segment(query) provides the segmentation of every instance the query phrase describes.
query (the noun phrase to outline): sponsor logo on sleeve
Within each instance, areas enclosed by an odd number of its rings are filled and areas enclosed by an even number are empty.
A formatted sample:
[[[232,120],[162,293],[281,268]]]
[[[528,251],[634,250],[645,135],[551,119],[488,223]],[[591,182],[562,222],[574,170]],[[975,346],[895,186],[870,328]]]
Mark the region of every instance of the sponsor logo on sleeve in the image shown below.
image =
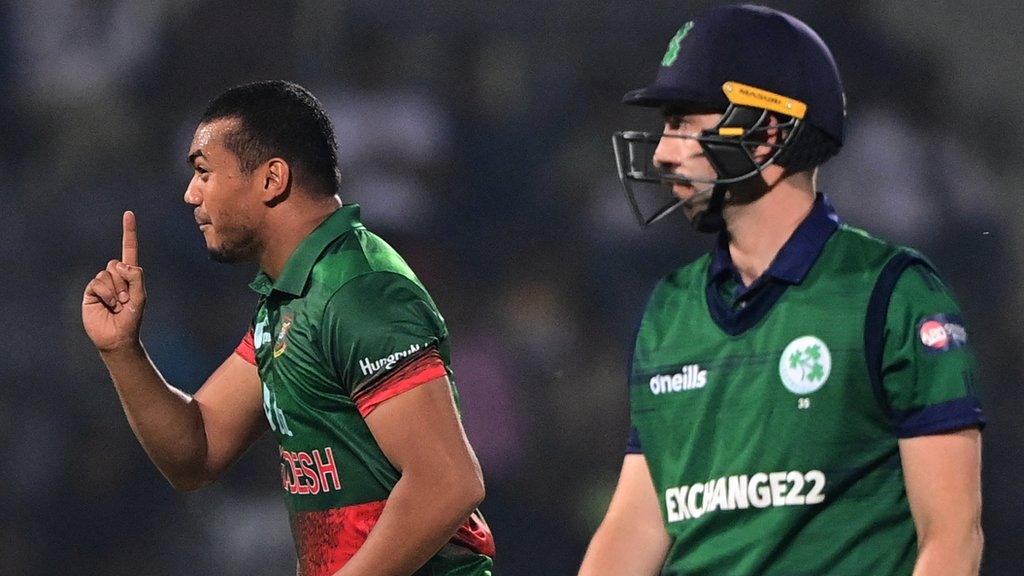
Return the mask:
[[[369,357],[365,357],[359,361],[360,370],[364,376],[368,376],[380,370],[386,371],[392,369],[399,360],[417,352],[428,345],[428,342],[423,344],[413,344],[407,349],[392,353],[384,357],[374,360]]]
[[[918,324],[918,335],[927,352],[941,352],[963,347],[967,342],[967,335],[961,318],[957,316],[944,314],[939,314],[923,318]]]

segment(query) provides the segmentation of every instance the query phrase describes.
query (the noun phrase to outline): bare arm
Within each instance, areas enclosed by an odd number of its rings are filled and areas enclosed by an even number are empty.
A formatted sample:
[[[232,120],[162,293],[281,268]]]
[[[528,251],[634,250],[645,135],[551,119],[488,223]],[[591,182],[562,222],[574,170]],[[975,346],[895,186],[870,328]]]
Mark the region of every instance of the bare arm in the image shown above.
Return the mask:
[[[363,546],[335,576],[408,576],[429,560],[450,538],[484,497],[484,485],[478,462],[467,440],[455,407],[447,377],[442,377],[419,386],[384,402],[366,417],[366,422],[385,455],[402,475],[388,498],[385,509]]]
[[[899,440],[899,444],[908,496],[918,535],[918,557],[914,572],[914,576],[943,575],[978,575],[983,544],[981,524],[981,434],[976,428],[959,431]]]
[[[593,538],[583,561],[579,576],[654,575],[660,573],[671,542],[663,522],[657,497],[646,461],[642,454],[627,454],[624,460],[617,487],[605,517]]]
[[[261,385],[255,367],[234,355],[226,360],[193,397],[168,384],[150,360],[139,338],[139,331],[146,301],[143,272],[139,266],[135,217],[129,212],[124,215],[122,260],[113,260],[87,285],[83,298],[83,324],[110,373],[129,422],[138,439],[160,471],[178,489],[195,489],[210,482],[243,452],[266,426],[262,413]]]

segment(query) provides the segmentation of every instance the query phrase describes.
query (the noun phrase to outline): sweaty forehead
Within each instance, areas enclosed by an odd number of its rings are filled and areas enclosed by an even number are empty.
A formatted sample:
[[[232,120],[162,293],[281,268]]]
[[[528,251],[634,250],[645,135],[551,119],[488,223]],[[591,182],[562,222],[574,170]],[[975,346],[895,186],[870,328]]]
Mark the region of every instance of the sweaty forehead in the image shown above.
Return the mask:
[[[237,120],[231,119],[219,119],[213,121],[200,124],[196,129],[190,149],[189,154],[191,155],[201,151],[207,156],[211,149],[222,148],[225,136],[237,127]]]
[[[191,147],[192,151],[207,148],[213,136],[214,127],[209,124],[200,124],[197,128],[194,135]]]

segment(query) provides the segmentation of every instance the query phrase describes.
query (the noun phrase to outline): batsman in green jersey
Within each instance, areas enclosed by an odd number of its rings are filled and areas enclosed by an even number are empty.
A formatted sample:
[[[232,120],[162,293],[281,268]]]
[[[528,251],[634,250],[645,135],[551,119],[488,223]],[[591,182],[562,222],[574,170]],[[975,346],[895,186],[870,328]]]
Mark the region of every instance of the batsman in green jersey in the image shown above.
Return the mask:
[[[226,262],[257,261],[261,271],[251,286],[259,298],[254,319],[242,343],[193,396],[167,385],[147,356],[138,335],[146,297],[139,260],[135,215],[124,214],[122,260],[112,260],[87,286],[83,302],[83,323],[111,374],[131,426],[156,465],[175,487],[189,491],[214,481],[261,433],[271,429],[279,443],[281,486],[288,507],[301,576],[415,575],[430,576],[490,576],[495,545],[489,529],[476,508],[485,493],[480,468],[461,426],[452,372],[447,327],[428,293],[398,253],[362,225],[357,204],[342,205],[338,197],[337,146],[332,125],[319,102],[308,91],[290,82],[270,81],[236,87],[217,97],[208,107],[196,131],[187,160],[195,172],[185,193],[213,259]]]
[[[684,24],[670,42],[653,85],[626,94],[626,104],[661,107],[665,120],[663,133],[622,132],[614,138],[620,176],[635,214],[644,226],[678,209],[700,230],[719,235],[713,252],[666,276],[654,289],[639,326],[629,378],[632,429],[618,487],[583,562],[580,575],[977,575],[981,556],[980,430],[984,422],[974,386],[974,366],[958,304],[925,258],[912,250],[892,245],[842,223],[826,198],[814,189],[815,170],[842,147],[845,106],[840,77],[828,48],[810,28],[790,15],[763,7],[731,6],[712,9]],[[649,215],[636,193],[642,183],[669,184],[672,199]]]

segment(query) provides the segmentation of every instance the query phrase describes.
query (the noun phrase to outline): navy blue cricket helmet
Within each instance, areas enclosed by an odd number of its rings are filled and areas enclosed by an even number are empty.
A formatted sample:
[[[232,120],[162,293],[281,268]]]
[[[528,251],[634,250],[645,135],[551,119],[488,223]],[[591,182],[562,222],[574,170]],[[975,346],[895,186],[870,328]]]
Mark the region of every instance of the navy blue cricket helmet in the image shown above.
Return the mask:
[[[684,204],[677,198],[648,217],[642,213],[631,185],[635,182],[705,184],[704,197],[711,196],[707,211],[693,222],[701,231],[717,231],[723,227],[720,214],[728,186],[759,177],[762,170],[783,157],[805,124],[811,126],[837,151],[844,138],[845,98],[839,73],[829,49],[811,28],[791,15],[762,6],[739,5],[713,8],[685,23],[670,41],[653,85],[628,92],[623,99],[625,104],[680,110],[722,111],[720,124],[695,136],[672,135],[635,131],[618,132],[613,138],[619,174],[631,206],[642,226],[649,225]],[[716,178],[700,178],[661,171],[652,161],[653,152],[662,136],[697,139],[716,172]],[[779,137],[768,145],[765,138],[771,116],[776,117]],[[767,145],[773,150],[766,158],[755,159],[753,149]]]

